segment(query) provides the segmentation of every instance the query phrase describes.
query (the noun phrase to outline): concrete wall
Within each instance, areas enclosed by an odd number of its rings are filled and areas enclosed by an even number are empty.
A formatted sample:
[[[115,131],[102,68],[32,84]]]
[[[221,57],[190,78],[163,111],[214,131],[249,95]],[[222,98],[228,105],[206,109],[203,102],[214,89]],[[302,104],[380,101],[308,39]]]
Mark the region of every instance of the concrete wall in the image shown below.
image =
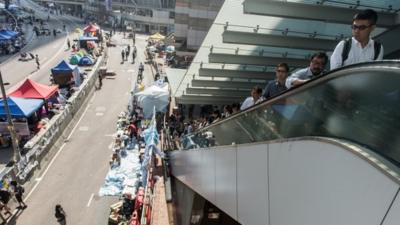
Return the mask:
[[[172,172],[175,177],[208,200],[242,224],[259,225],[335,225],[339,224],[366,225],[392,224],[400,224],[400,206],[399,195],[391,208],[390,207],[399,190],[399,181],[385,174],[394,172],[376,168],[379,161],[371,156],[365,157],[363,152],[358,152],[334,143],[315,140],[300,140],[280,143],[263,143],[185,151],[179,151],[171,153],[171,160]],[[384,219],[388,211],[388,216]]]

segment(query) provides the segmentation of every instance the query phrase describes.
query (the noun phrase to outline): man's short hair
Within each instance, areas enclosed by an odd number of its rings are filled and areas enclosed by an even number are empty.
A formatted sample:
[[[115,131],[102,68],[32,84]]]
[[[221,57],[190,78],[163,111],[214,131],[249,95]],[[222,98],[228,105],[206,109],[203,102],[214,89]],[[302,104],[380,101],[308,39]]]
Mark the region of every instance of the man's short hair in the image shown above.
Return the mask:
[[[310,60],[313,60],[315,58],[320,58],[324,59],[324,65],[325,63],[325,66],[328,61],[328,57],[326,53],[324,52],[316,52],[318,53],[314,53],[311,57]]]
[[[253,90],[258,94],[262,94],[262,90],[263,91],[261,87],[257,86],[256,86],[252,88],[254,89]]]
[[[285,68],[286,72],[289,72],[289,67],[287,63],[279,63],[277,66],[277,68],[281,67]]]
[[[378,19],[378,15],[377,15],[376,11],[375,11],[371,9],[366,9],[354,15],[353,20],[354,23],[354,20],[368,20],[370,23],[370,25],[375,25]]]

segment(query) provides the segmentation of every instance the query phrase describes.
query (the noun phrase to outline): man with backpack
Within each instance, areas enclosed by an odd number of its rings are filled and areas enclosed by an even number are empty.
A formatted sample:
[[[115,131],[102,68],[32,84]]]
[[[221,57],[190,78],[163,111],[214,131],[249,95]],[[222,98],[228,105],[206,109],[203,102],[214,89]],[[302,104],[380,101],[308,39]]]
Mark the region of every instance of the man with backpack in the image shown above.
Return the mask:
[[[370,36],[371,32],[375,29],[378,16],[374,10],[368,9],[358,13],[353,17],[352,30],[352,38],[346,39],[339,42],[334,51],[331,57],[330,65],[332,70],[340,67],[357,63],[366,62],[376,60],[382,60],[383,56],[383,46],[379,42],[372,40]]]

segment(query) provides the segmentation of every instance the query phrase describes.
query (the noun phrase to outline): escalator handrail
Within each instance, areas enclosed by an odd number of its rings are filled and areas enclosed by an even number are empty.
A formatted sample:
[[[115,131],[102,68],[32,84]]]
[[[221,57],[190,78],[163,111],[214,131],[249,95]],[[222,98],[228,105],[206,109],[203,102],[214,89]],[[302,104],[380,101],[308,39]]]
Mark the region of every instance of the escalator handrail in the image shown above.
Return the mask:
[[[330,71],[327,73],[319,76],[301,85],[294,87],[283,92],[278,95],[264,101],[258,104],[252,106],[238,113],[218,121],[214,123],[200,129],[189,135],[192,136],[201,133],[211,128],[219,125],[226,122],[242,116],[248,113],[266,105],[272,104],[288,97],[295,94],[303,91],[308,88],[313,87],[323,82],[334,79],[339,77],[351,75],[351,72],[355,70],[359,71],[363,69],[364,70],[375,68],[383,69],[384,68],[392,69],[396,67],[400,70],[400,60],[383,60],[381,61],[377,61],[361,63],[346,66]]]

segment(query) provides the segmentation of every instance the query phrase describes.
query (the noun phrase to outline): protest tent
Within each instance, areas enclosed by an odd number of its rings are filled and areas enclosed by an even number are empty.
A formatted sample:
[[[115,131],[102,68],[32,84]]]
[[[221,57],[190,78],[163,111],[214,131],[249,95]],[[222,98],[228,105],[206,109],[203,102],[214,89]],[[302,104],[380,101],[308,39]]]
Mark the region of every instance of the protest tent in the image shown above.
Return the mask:
[[[7,97],[7,102],[10,109],[11,116],[14,118],[27,118],[29,117],[43,106],[44,102],[43,100],[39,99],[27,99],[15,97]],[[0,99],[0,117],[6,117],[6,112],[4,104],[4,99]]]
[[[81,58],[78,64],[78,65],[83,66],[89,66],[94,64],[94,59],[89,56],[85,56]]]
[[[164,36],[157,32],[158,33],[156,33],[152,35],[148,38],[149,40],[160,41],[164,40],[165,38],[165,36]]]
[[[169,95],[168,86],[164,84],[164,87],[160,87],[157,85],[152,85],[143,91],[135,93],[134,95],[137,99],[138,105],[143,108],[143,113],[145,118],[151,118],[151,117],[153,113],[153,109],[154,107],[157,112],[165,112],[168,104],[169,104]]]
[[[69,60],[69,63],[72,65],[77,65],[79,62],[81,58],[81,56],[77,54],[73,55],[72,55]]]
[[[12,92],[8,94],[9,96],[25,98],[34,99],[44,99],[46,100],[53,96],[58,90],[58,86],[49,86],[38,83],[30,79],[26,79],[17,89]]]
[[[100,29],[99,27],[93,24],[90,24],[84,28],[83,31],[87,33],[91,33],[96,32]]]
[[[81,82],[80,73],[79,68],[76,66],[70,65],[64,60],[57,65],[57,66],[52,69],[51,70],[53,78],[55,83],[59,85],[67,85],[72,79],[73,78],[75,82],[75,86],[79,86]]]

